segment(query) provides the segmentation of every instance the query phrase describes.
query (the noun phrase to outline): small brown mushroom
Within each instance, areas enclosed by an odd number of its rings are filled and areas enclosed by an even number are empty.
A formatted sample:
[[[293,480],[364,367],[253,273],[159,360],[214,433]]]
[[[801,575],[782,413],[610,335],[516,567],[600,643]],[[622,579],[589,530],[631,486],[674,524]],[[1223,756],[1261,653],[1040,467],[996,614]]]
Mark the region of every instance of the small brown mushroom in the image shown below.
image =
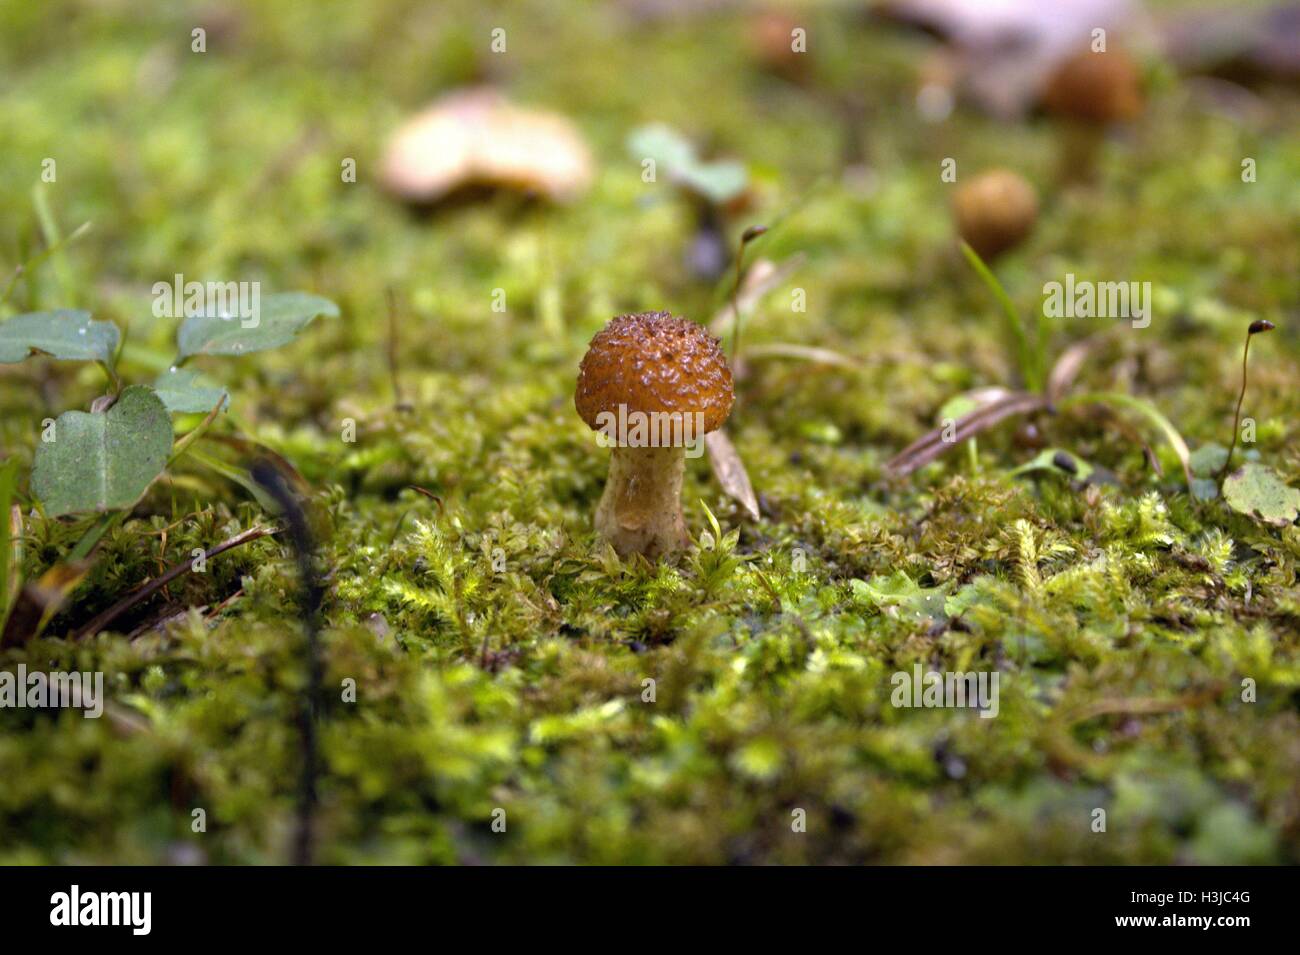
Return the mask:
[[[1081,122],[1102,125],[1135,119],[1142,112],[1141,76],[1136,63],[1123,49],[1113,46],[1105,52],[1081,51],[1063,61],[1048,80],[1044,95],[1044,103],[1048,110],[1058,116]]]
[[[1020,244],[1034,227],[1038,210],[1037,194],[1032,185],[1021,176],[1010,170],[999,168],[984,172],[961,184],[954,195],[953,210],[959,235],[987,261]]]
[[[1094,177],[1096,154],[1108,126],[1136,119],[1141,114],[1143,107],[1141,74],[1136,63],[1123,49],[1113,46],[1105,52],[1082,51],[1063,61],[1048,79],[1043,96],[1046,110],[1063,122],[1061,156],[1061,178],[1066,181],[1085,181]]]
[[[612,452],[609,474],[595,517],[596,529],[621,557],[637,552],[653,559],[686,547],[690,541],[680,500],[688,446],[702,449],[704,434],[718,429],[728,417],[734,400],[732,375],[717,340],[696,323],[662,311],[617,316],[594,337],[579,369],[574,405],[585,423],[604,437]]]
[[[794,83],[804,83],[809,79],[811,59],[796,48],[796,31],[801,28],[799,21],[789,14],[775,9],[765,9],[753,15],[748,25],[748,44],[752,56],[761,66],[775,75]]]

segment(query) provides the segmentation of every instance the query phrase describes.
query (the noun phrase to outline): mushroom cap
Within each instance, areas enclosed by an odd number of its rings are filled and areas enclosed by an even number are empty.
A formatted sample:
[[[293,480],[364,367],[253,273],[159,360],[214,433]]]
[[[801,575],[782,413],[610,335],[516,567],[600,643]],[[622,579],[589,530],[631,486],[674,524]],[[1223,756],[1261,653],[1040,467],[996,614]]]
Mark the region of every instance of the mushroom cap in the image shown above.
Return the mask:
[[[1048,110],[1057,115],[1089,123],[1101,124],[1131,120],[1140,115],[1143,105],[1140,71],[1134,61],[1123,49],[1113,46],[1105,52],[1082,51],[1064,60],[1048,79],[1043,98]]]
[[[620,404],[629,413],[703,414],[704,433],[716,430],[726,421],[734,401],[732,373],[719,346],[719,342],[697,323],[662,311],[615,316],[593,339],[579,369],[574,406],[588,427],[600,431],[599,415],[606,411],[617,416]]]
[[[538,193],[556,202],[573,198],[588,187],[593,175],[590,153],[572,123],[558,115],[513,105],[492,89],[476,88],[450,93],[402,125],[390,142],[382,162],[382,181],[389,191],[410,202],[432,202],[463,186],[484,185]]]
[[[1008,169],[996,168],[979,174],[961,185],[954,195],[953,209],[959,235],[986,260],[1019,244],[1031,231],[1037,217],[1038,201],[1034,187],[1020,175]]]

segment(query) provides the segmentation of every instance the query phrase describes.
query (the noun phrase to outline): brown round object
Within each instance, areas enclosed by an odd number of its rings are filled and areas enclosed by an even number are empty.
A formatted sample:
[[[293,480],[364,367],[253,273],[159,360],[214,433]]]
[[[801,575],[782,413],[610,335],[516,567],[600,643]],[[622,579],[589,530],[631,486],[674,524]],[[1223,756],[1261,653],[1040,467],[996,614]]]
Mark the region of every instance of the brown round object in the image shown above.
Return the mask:
[[[775,10],[765,10],[754,15],[748,26],[748,42],[753,56],[761,65],[778,75],[796,82],[805,79],[809,72],[809,58],[807,54],[796,51],[794,47],[795,31],[801,25],[796,19],[786,13]]]
[[[1026,422],[1013,433],[1013,442],[1017,448],[1039,450],[1046,446],[1046,440],[1035,423],[1031,422]]]
[[[959,186],[953,199],[953,209],[959,235],[985,259],[989,259],[1019,244],[1032,230],[1038,211],[1038,200],[1033,186],[1020,175],[1007,169],[993,169],[980,174]]]
[[[1142,112],[1141,74],[1134,60],[1122,49],[1113,47],[1105,52],[1082,51],[1063,61],[1049,78],[1044,94],[1044,103],[1049,111],[1062,117],[1093,124],[1104,124],[1134,119]]]
[[[718,342],[698,324],[663,311],[618,316],[610,321],[593,339],[580,367],[574,401],[579,415],[592,429],[600,430],[599,416],[603,411],[618,415],[621,404],[628,413],[704,414],[704,432],[717,430],[726,421],[734,400],[732,375]]]

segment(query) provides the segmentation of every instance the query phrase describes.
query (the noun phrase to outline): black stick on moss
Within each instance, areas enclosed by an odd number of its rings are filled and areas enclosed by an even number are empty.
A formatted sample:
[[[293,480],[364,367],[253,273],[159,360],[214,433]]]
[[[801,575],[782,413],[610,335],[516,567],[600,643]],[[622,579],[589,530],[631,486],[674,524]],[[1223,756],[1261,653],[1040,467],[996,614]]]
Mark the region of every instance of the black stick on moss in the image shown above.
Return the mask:
[[[313,821],[318,801],[317,785],[320,767],[315,717],[322,681],[322,666],[319,649],[319,612],[324,592],[313,567],[314,542],[305,511],[278,468],[268,460],[258,460],[251,468],[251,476],[272,498],[281,509],[288,535],[294,546],[303,590],[302,613],[306,643],[307,683],[306,693],[298,708],[297,717],[302,763],[298,799],[297,822],[292,861],[297,865],[311,865],[314,857]]]
[[[1228,452],[1219,475],[1220,485],[1226,477],[1229,471],[1238,436],[1240,414],[1247,387],[1248,356],[1251,341],[1254,335],[1273,330],[1275,326],[1270,321],[1260,319],[1251,323],[1248,329],[1243,351],[1242,368],[1242,383],[1234,415],[1234,421],[1232,438]]]

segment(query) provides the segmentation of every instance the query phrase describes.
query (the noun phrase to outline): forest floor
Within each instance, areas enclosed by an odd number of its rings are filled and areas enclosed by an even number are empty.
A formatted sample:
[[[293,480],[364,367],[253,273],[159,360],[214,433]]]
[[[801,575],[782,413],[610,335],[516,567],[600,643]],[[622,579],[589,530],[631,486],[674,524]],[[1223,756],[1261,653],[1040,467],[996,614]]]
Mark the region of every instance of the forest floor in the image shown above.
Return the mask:
[[[176,323],[151,314],[150,287],[173,276],[238,277],[331,298],[340,308],[276,352],[195,363],[230,389],[231,406],[187,455],[97,544],[84,577],[39,636],[0,651],[2,666],[105,673],[106,713],[0,708],[0,863],[282,862],[290,858],[302,756],[297,720],[306,682],[299,576],[283,533],[230,549],[119,616],[107,632],[73,639],[78,628],[143,582],[242,531],[276,521],[242,479],[251,458],[274,451],[309,485],[324,591],[315,858],[321,862],[848,863],[1300,863],[1300,532],[1235,513],[1212,491],[1193,495],[1174,447],[1143,413],[1076,403],[1032,419],[1040,441],[1094,467],[1086,482],[1055,468],[1016,470],[1041,453],[1016,419],[903,478],[885,463],[941,420],[944,403],[975,388],[1023,384],[998,304],[956,248],[942,160],[953,156],[960,176],[1006,165],[1036,184],[1043,205],[1034,234],[993,268],[1022,316],[1041,312],[1044,283],[1078,277],[1152,282],[1151,326],[1076,317],[1048,323],[1048,359],[1089,338],[1072,393],[1122,392],[1161,412],[1191,446],[1202,488],[1231,438],[1247,325],[1264,318],[1279,328],[1254,340],[1244,412],[1254,430],[1235,456],[1298,478],[1300,96],[1264,90],[1250,115],[1225,114],[1167,66],[1151,61],[1143,118],[1106,138],[1092,185],[1058,183],[1060,131],[1046,118],[1001,122],[964,108],[937,124],[914,110],[917,65],[931,41],[813,11],[809,35],[827,38],[812,89],[756,69],[735,13],[629,26],[610,9],[523,4],[507,17],[508,54],[480,53],[497,19],[474,4],[235,5],[209,21],[206,53],[190,52],[194,15],[159,3],[67,5],[69,30],[43,5],[7,5],[0,28],[5,97],[0,112],[0,275],[86,221],[92,228],[17,280],[0,315],[80,307],[125,329],[120,375],[146,382],[168,367]],[[615,314],[662,308],[707,323],[725,307],[730,277],[703,283],[684,264],[695,218],[671,186],[644,183],[627,134],[658,120],[749,166],[755,202],[726,223],[729,244],[751,223],[771,226],[748,255],[790,269],[745,315],[746,368],[728,430],[760,498],[757,521],[723,491],[703,459],[689,463],[684,500],[695,545],[677,561],[618,560],[592,530],[609,460],[572,406],[576,370],[590,338]],[[598,171],[589,194],[557,208],[496,196],[414,216],[375,184],[385,137],[439,91],[483,76],[519,100],[566,113],[590,140]],[[39,358],[0,367],[0,449],[18,465],[23,580],[63,564],[97,518],[48,518],[29,497],[28,474],[44,420],[90,404],[105,386],[95,366]],[[998,712],[893,705],[895,673],[997,672]],[[866,108],[851,124],[817,89],[858,91]],[[40,185],[44,158],[57,159],[57,181]],[[810,362],[786,344],[826,350]]]

